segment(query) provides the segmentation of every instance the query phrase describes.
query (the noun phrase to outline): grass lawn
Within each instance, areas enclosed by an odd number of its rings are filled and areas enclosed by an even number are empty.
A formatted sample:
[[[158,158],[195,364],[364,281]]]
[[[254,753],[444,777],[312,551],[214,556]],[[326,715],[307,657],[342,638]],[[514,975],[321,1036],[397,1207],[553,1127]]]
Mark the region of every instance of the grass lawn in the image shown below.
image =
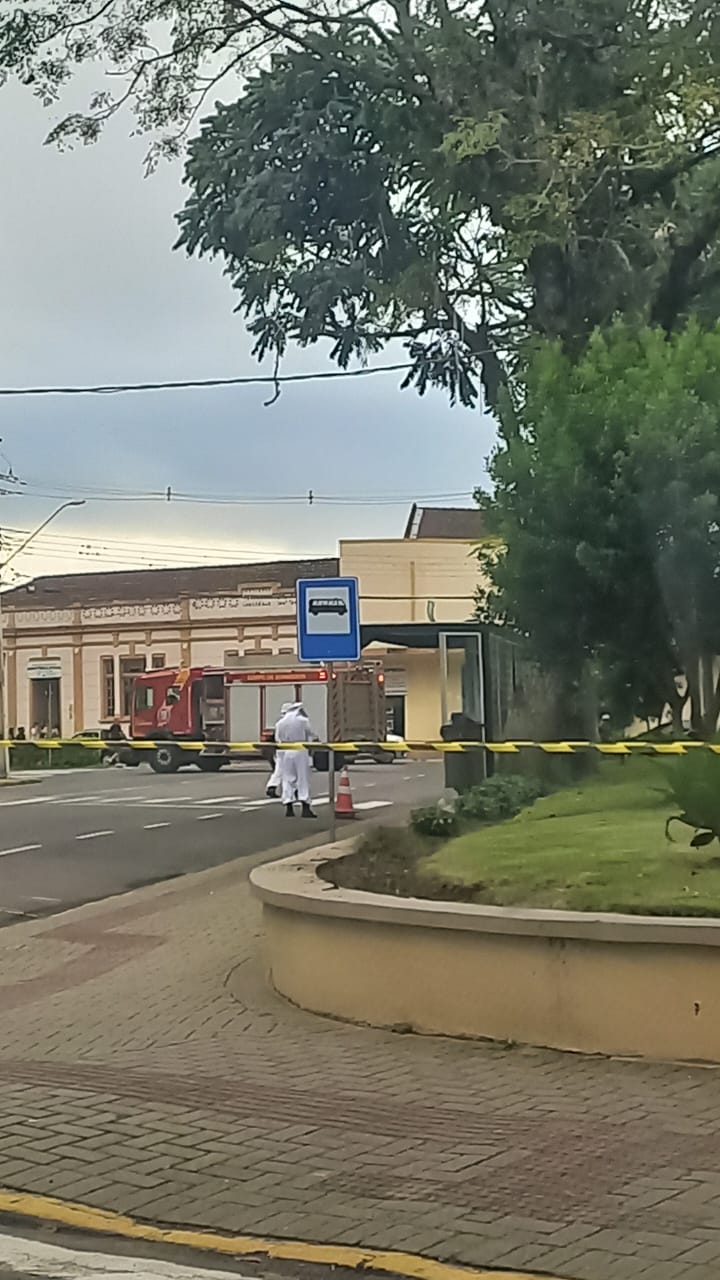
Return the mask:
[[[421,876],[467,887],[470,900],[492,904],[594,911],[615,911],[648,914],[720,915],[720,843],[691,850],[692,829],[673,823],[673,843],[667,841],[664,832],[666,818],[678,809],[664,792],[670,761],[635,759],[624,764],[616,759],[603,761],[595,779],[548,796],[510,821],[469,832],[445,844],[418,867]]]

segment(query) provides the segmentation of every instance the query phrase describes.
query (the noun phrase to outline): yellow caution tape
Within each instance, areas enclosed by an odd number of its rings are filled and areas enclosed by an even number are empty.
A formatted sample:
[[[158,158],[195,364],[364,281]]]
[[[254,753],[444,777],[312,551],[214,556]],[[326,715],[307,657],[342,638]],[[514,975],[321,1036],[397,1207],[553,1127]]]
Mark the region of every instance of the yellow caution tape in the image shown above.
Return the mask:
[[[589,750],[609,755],[627,755],[640,751],[662,755],[682,755],[695,748],[704,748],[720,754],[720,743],[691,740],[652,742],[636,739],[611,742],[593,742],[588,740],[548,741],[518,740],[498,742],[473,740],[469,741],[416,740],[311,742],[277,744],[271,741],[215,742],[162,739],[153,740],[109,739],[73,737],[12,740],[0,738],[0,747],[16,748],[30,746],[40,749],[55,750],[65,746],[82,747],[91,750],[121,751],[131,748],[139,752],[170,746],[180,751],[202,752],[207,755],[282,750],[331,750],[341,753],[359,753],[371,750],[379,750],[394,754],[418,751],[449,753],[484,751],[494,754],[516,754],[525,749],[538,749],[548,754],[567,755]]]

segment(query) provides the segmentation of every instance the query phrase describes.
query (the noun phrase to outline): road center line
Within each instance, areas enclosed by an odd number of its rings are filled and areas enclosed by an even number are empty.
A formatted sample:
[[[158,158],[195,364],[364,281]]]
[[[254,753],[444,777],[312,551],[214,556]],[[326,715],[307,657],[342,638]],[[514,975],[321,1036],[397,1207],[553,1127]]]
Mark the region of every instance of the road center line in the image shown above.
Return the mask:
[[[30,845],[20,846],[0,851],[0,857],[2,857],[25,852],[38,850],[43,847],[39,844],[28,844]]]
[[[99,831],[87,833],[79,834],[75,836],[76,840],[87,840],[114,835],[114,832],[110,830],[105,830],[103,831]]]
[[[171,824],[168,822],[160,822],[156,823],[146,824],[143,829],[146,830],[155,830],[169,827]]]
[[[218,819],[224,815],[217,813],[215,814],[204,814],[197,817],[196,818],[197,821],[205,821],[209,820]]]

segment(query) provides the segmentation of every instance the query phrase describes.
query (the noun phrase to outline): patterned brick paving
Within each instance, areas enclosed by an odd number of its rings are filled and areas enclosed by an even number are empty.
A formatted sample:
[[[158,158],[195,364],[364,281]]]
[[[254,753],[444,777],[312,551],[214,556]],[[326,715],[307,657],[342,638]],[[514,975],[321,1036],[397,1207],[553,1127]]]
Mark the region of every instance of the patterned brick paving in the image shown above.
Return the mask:
[[[0,1185],[66,1197],[168,1223],[412,1250],[464,1263],[555,1274],[577,1280],[716,1280],[720,1273],[720,1080],[717,1071],[600,1060],[380,1033],[312,1018],[281,1003],[267,988],[261,971],[258,912],[248,892],[245,868],[236,865],[0,933]]]

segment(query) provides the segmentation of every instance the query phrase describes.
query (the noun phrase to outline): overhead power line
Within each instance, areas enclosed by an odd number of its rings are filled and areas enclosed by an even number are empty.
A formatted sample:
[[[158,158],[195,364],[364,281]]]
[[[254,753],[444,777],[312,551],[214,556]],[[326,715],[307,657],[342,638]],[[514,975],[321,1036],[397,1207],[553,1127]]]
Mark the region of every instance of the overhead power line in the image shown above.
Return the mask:
[[[111,395],[138,392],[215,388],[250,385],[269,385],[275,387],[283,384],[373,376],[379,374],[407,371],[411,366],[408,362],[378,366],[372,366],[355,369],[318,371],[304,373],[269,375],[254,375],[225,378],[187,379],[147,382],[91,385],[70,385],[0,388],[0,397],[44,396],[51,395]]]
[[[174,489],[170,486],[155,490],[128,489],[80,484],[56,485],[38,478],[29,478],[16,496],[56,498],[81,495],[107,502],[143,502],[188,503],[224,506],[328,506],[361,507],[398,506],[413,502],[419,505],[454,501],[471,500],[471,490],[426,494],[408,493],[379,493],[371,495],[355,494],[322,494],[309,489],[306,493],[269,495],[194,492]]]

